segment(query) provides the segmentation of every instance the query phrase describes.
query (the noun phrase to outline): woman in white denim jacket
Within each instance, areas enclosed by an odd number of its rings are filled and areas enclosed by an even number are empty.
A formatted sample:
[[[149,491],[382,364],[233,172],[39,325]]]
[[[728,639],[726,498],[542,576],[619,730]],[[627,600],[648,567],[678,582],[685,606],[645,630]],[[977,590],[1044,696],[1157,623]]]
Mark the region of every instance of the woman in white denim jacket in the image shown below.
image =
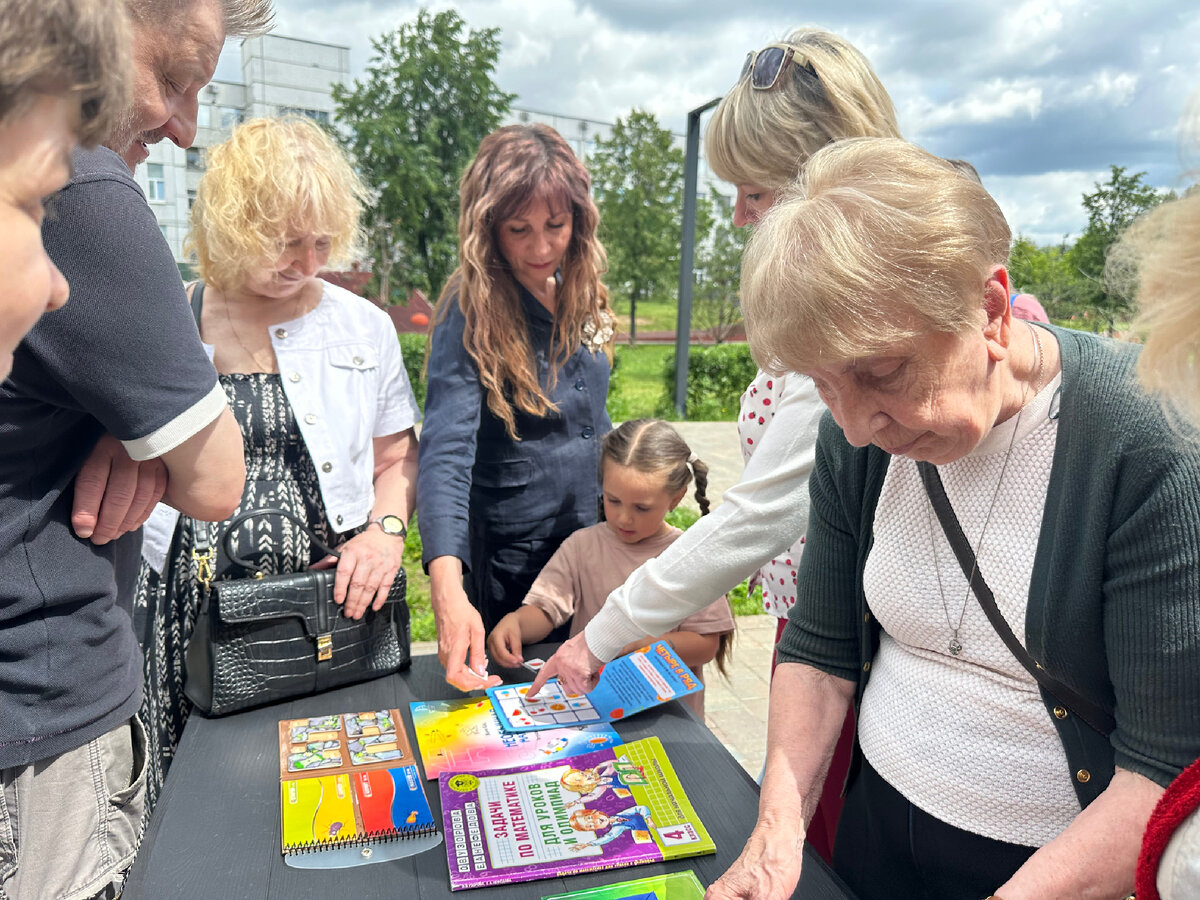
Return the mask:
[[[183,694],[184,655],[201,601],[190,554],[200,531],[218,551],[215,578],[234,578],[336,565],[334,596],[352,619],[383,605],[402,560],[405,527],[414,505],[417,445],[414,428],[419,415],[390,318],[375,305],[316,277],[330,260],[345,261],[356,244],[363,189],[345,157],[319,128],[306,120],[259,120],[240,126],[226,143],[211,150],[192,213],[191,243],[198,255],[201,280],[191,289],[192,309],[246,443],[247,484],[236,514],[259,507],[279,507],[298,516],[327,544],[340,546],[340,560],[322,557],[302,529],[279,517],[257,517],[236,532],[237,554],[253,562],[250,571],[226,559],[219,543],[228,523],[200,523],[160,509],[147,525],[135,604],[135,622],[145,655],[146,691],[141,713],[149,734],[148,805],[155,799],[191,705]]]

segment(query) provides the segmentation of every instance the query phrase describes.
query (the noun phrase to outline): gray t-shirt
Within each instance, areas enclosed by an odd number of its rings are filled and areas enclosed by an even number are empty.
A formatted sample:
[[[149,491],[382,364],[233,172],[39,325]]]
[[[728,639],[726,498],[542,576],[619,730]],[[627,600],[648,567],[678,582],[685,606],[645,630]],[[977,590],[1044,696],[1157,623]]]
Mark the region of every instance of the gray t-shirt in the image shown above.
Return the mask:
[[[45,315],[17,350],[11,377],[0,386],[0,769],[58,756],[108,731],[135,713],[141,698],[141,656],[131,623],[131,604],[141,538],[138,532],[101,547],[76,537],[69,526],[76,472],[103,432],[110,432],[140,457],[155,456],[156,435],[190,436],[216,418],[212,399],[217,377],[200,343],[173,257],[143,196],[120,157],[106,149],[74,154],[74,177],[50,205],[42,235],[49,253],[71,285],[70,302],[62,309]]]

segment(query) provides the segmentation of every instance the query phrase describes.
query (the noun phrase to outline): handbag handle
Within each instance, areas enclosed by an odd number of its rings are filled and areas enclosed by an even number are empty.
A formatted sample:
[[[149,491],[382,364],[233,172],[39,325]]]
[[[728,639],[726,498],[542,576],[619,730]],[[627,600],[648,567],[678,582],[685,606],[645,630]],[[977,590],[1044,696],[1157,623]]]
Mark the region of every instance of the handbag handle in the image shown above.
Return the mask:
[[[923,484],[949,543],[983,611],[996,632],[1009,650],[1042,688],[1076,714],[1084,723],[1103,736],[1109,736],[1115,728],[1115,720],[1108,712],[1049,674],[1030,654],[1017,638],[998,607],[993,594],[978,566],[976,556],[967,539],[948,499],[939,473],[934,465],[921,461],[917,465]]]
[[[340,558],[340,553],[329,546],[317,536],[305,521],[285,509],[263,507],[244,511],[229,522],[222,539],[222,545],[228,560],[248,570],[253,568],[253,564],[236,555],[232,542],[236,529],[253,517],[266,516],[278,516],[289,519],[307,533],[313,545],[333,557]]]

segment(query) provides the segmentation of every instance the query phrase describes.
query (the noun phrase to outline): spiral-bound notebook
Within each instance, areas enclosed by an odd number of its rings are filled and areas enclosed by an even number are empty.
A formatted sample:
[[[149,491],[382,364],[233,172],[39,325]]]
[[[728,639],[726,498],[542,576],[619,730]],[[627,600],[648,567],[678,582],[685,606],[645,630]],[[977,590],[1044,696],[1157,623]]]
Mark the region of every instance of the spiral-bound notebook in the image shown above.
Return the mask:
[[[398,710],[392,709],[281,721],[279,727],[281,790],[281,843],[286,864],[299,868],[338,868],[401,858],[438,846],[442,839],[428,803],[411,745]]]

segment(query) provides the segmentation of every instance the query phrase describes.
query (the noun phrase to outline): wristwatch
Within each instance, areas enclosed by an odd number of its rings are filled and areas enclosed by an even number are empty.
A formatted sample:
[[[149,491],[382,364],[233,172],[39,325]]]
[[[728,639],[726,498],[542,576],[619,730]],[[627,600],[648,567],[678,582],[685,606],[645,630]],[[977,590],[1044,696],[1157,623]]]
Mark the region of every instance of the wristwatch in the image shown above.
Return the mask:
[[[368,524],[378,524],[383,532],[388,535],[404,538],[407,533],[407,528],[403,520],[398,516],[394,514],[385,514],[370,520]]]

